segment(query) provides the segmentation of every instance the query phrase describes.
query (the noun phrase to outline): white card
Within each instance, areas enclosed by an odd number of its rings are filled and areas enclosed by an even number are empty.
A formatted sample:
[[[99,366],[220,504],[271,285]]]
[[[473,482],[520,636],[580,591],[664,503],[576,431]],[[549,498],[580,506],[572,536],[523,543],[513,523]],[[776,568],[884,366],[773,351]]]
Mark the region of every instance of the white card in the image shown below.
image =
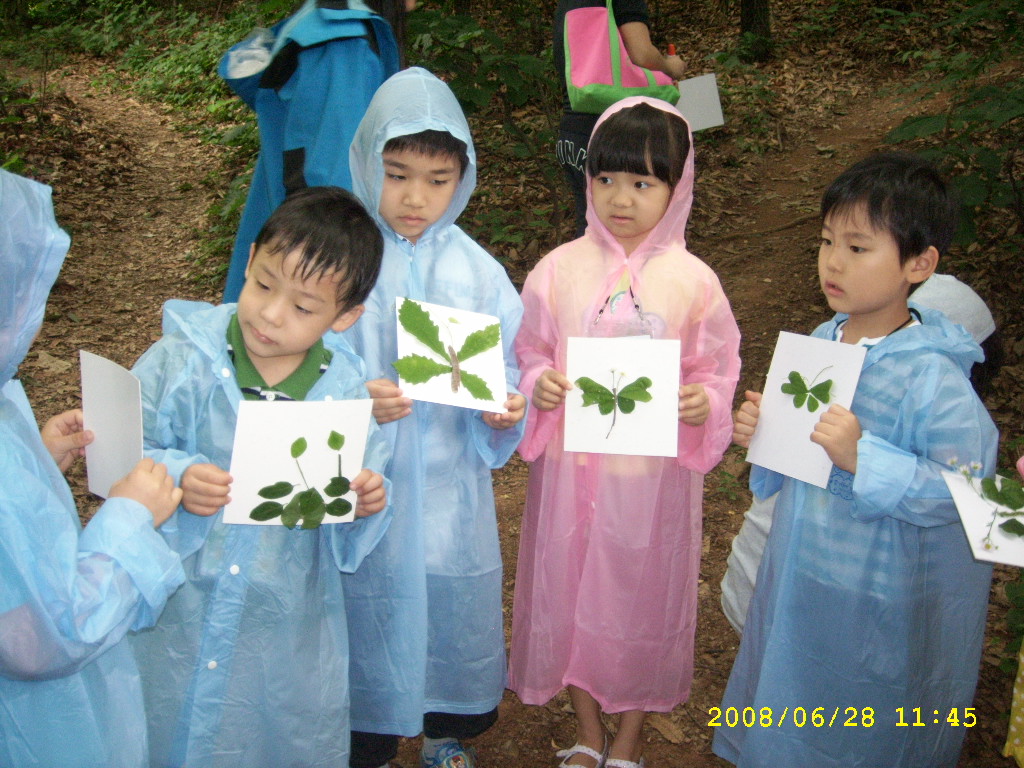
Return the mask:
[[[127,475],[143,457],[143,436],[140,382],[130,371],[108,359],[80,349],[82,400],[84,428],[93,432],[96,438],[86,449],[86,460],[89,491],[106,499],[113,484]]]
[[[679,340],[654,340],[642,337],[596,338],[572,337],[568,339],[566,375],[575,387],[566,394],[564,450],[568,451],[611,454],[676,457],[678,449],[678,397],[681,346]],[[629,393],[639,393],[650,400],[628,398]],[[587,399],[595,401],[585,406],[585,390],[593,394]],[[579,383],[583,376],[592,382]]]
[[[996,514],[1012,512],[1009,508],[986,499],[981,495],[979,479],[973,479],[969,482],[960,472],[943,471],[943,476],[952,496],[975,559],[1020,567],[1024,567],[1024,538],[1006,533],[999,527],[1011,518]],[[997,481],[1001,483],[1002,478],[997,476]]]
[[[715,73],[710,73],[678,82],[680,98],[676,106],[690,125],[691,131],[695,132],[708,128],[719,126],[725,123]]]
[[[451,405],[496,413],[506,413],[504,404],[507,399],[504,359],[499,319],[494,316],[398,297],[396,301],[398,361],[393,364],[399,376],[398,384],[405,396],[415,400]]]
[[[351,481],[361,471],[372,406],[372,399],[337,401],[300,401],[292,402],[242,401],[239,406],[230,471],[233,480],[230,492],[231,500],[224,509],[223,522],[231,524],[283,525],[280,515],[265,521],[254,519],[249,515],[258,507],[268,501],[285,505],[295,494],[316,487],[327,503],[335,498],[327,491],[333,478],[340,474]],[[344,516],[325,515],[322,524],[354,521],[355,493],[350,491],[340,497],[350,502],[353,511]],[[277,484],[291,484],[293,488],[284,495],[261,495],[261,491]],[[335,448],[338,436],[345,438],[340,450]]]
[[[747,454],[747,461],[822,488],[826,487],[833,464],[824,449],[809,439],[822,414],[834,403],[850,409],[866,352],[866,347],[785,332],[780,332],[765,384],[758,423]],[[793,374],[798,374],[809,391],[828,381],[832,382],[825,401],[811,395],[804,398],[781,391]]]

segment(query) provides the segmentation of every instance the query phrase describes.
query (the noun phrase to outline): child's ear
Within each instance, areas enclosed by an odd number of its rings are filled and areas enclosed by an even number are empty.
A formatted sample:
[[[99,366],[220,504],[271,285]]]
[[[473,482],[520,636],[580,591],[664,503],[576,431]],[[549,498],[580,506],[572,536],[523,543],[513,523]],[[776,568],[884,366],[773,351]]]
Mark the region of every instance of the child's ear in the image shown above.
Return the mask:
[[[249,276],[250,271],[254,258],[256,250],[254,242],[250,247],[249,256],[244,274],[246,280]]]
[[[331,326],[331,330],[340,333],[351,327],[365,311],[365,305],[360,304],[344,312],[337,317]]]
[[[918,284],[922,283],[930,277],[936,270],[939,258],[939,254],[935,246],[929,246],[926,250],[908,260],[904,266],[904,272],[909,283],[914,284]]]

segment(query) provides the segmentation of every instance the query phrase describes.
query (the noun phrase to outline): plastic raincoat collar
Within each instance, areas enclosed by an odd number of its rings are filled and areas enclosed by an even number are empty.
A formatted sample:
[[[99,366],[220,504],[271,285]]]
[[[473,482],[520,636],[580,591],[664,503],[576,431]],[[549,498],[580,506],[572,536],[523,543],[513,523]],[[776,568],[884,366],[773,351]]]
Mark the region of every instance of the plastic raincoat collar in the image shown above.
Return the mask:
[[[446,131],[466,144],[469,161],[451,202],[443,216],[425,231],[418,244],[430,239],[434,234],[454,224],[465,208],[475,187],[477,162],[469,126],[454,94],[446,84],[425,69],[412,67],[395,74],[382,84],[374,96],[353,139],[350,150],[350,164],[354,192],[377,222],[385,236],[395,240],[397,236],[380,216],[379,211],[384,175],[382,152],[387,140],[428,130]]]
[[[587,234],[630,263],[631,276],[635,278],[635,273],[646,258],[673,244],[686,248],[685,229],[693,202],[694,184],[694,158],[692,133],[686,122],[689,141],[689,150],[685,160],[683,174],[675,188],[664,215],[642,244],[636,248],[627,260],[623,249],[600,220],[595,212],[591,192],[592,177],[587,172]],[[674,106],[662,100],[645,97],[629,97],[614,104],[602,114],[595,125],[594,131],[613,114],[623,109],[643,103],[684,118]]]
[[[70,245],[70,238],[57,224],[54,218],[50,187],[0,169],[0,295],[0,388],[12,379],[42,323],[46,302]]]

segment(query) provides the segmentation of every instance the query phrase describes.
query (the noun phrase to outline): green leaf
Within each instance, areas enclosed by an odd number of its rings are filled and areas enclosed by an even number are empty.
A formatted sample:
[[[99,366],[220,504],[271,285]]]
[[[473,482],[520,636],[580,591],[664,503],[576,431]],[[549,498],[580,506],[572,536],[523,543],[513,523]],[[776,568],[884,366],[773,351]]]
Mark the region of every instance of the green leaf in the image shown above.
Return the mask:
[[[982,494],[985,499],[999,503],[999,497],[1000,495],[999,488],[994,478],[990,477],[981,479],[981,486]]]
[[[322,506],[324,502],[323,498],[320,493],[316,488],[310,488],[299,493],[296,498],[298,498],[302,517],[304,518],[315,511],[318,506]]]
[[[793,395],[803,394],[807,392],[807,386],[802,376],[796,371],[791,371],[788,377],[788,381],[781,386],[781,391],[786,394]]]
[[[816,412],[819,406],[819,400],[815,397],[808,394],[807,397],[807,407],[808,411],[812,413]]]
[[[299,458],[307,450],[308,444],[305,438],[300,437],[291,444],[291,455],[293,459]]]
[[[340,498],[336,498],[325,506],[327,514],[340,517],[349,514],[352,510],[352,505],[348,500]]]
[[[298,494],[288,502],[281,515],[281,520],[282,524],[290,529],[293,529],[302,516],[300,503]]]
[[[799,409],[801,407],[802,407],[807,398],[807,393],[802,392],[794,395],[794,406]]]
[[[345,441],[344,435],[332,430],[329,435],[327,441],[328,447],[335,451],[340,451],[344,445]]]
[[[398,314],[400,324],[408,333],[445,359],[449,359],[444,347],[439,338],[439,329],[425,309],[414,301],[407,298],[403,302]]]
[[[324,492],[328,497],[339,497],[349,492],[350,488],[350,483],[348,479],[342,476],[336,476],[330,480],[329,484],[325,487]]]
[[[834,380],[829,379],[812,387],[809,392],[812,396],[823,403],[828,403],[830,399],[830,391]]]
[[[1003,477],[999,491],[1000,503],[1016,512],[1024,508],[1024,489],[1019,481],[1013,478]]]
[[[393,366],[402,380],[414,384],[423,383],[436,376],[451,372],[452,366],[439,363],[422,355],[412,354],[393,362]]]
[[[493,401],[494,398],[489,388],[484,380],[480,377],[462,370],[461,375],[461,383],[466,389],[475,399]]]
[[[281,515],[284,509],[283,505],[275,501],[268,501],[260,504],[251,511],[249,515],[250,518],[257,521],[265,521],[270,520]]]
[[[1024,536],[1024,523],[1017,519],[1013,518],[999,525],[999,528],[1009,535],[1018,536]]]
[[[648,389],[653,383],[651,379],[647,377],[641,377],[621,389],[618,394],[619,399],[625,398],[633,401],[648,402],[653,398]]]
[[[281,481],[260,489],[257,494],[262,498],[269,499],[279,499],[284,497],[291,493],[295,486],[291,483],[285,481]]]
[[[321,501],[317,506],[305,514],[304,513],[301,528],[309,530],[319,527],[323,520],[326,512],[326,505]]]
[[[615,397],[610,390],[592,379],[588,377],[581,377],[575,381],[575,385],[581,389],[582,395],[582,405],[586,407],[594,404],[598,405],[599,412],[603,415],[611,413],[615,406]]]
[[[479,353],[493,348],[497,346],[500,340],[500,325],[496,323],[472,333],[467,337],[457,355],[459,360],[463,361]]]

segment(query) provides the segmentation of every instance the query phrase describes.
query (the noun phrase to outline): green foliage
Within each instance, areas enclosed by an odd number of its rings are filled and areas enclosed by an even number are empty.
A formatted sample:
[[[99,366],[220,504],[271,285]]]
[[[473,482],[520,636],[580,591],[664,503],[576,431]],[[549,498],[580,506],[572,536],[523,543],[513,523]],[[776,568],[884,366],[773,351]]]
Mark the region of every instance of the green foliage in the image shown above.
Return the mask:
[[[966,246],[979,238],[978,215],[988,217],[992,208],[1008,210],[1017,223],[1007,228],[1018,233],[1024,230],[1024,189],[1018,177],[1020,170],[1019,139],[1024,121],[1024,84],[1020,79],[999,77],[998,63],[1024,55],[1024,42],[1018,32],[1022,13],[1020,3],[1015,0],[979,0],[967,4],[947,25],[949,43],[929,57],[924,66],[930,76],[926,95],[947,94],[949,103],[941,112],[909,118],[890,133],[887,140],[894,143],[908,143],[951,172],[961,201],[961,225],[956,242]]]
[[[308,486],[298,461],[308,449],[308,441],[302,437],[296,439],[289,447],[290,456],[295,460],[306,488],[292,495],[298,486],[288,481],[280,481],[264,487],[258,491],[258,495],[267,501],[262,502],[250,511],[249,518],[264,522],[280,517],[282,524],[291,529],[300,524],[302,529],[313,529],[318,527],[327,515],[341,517],[352,511],[351,501],[339,498],[350,491],[350,481],[342,473],[340,450],[346,441],[343,434],[331,430],[326,441],[327,446],[333,451],[338,452],[338,466],[337,475],[329,480],[322,493],[316,488]],[[283,504],[280,500],[291,495],[290,499]],[[331,498],[331,502],[325,502],[324,496]]]
[[[612,414],[612,421],[605,439],[610,435],[615,425],[618,412],[629,414],[634,411],[637,402],[650,402],[653,396],[648,391],[653,382],[650,378],[643,376],[620,389],[619,387],[624,376],[620,371],[616,378],[616,371],[611,369],[612,385],[611,390],[588,377],[581,377],[574,382],[582,391],[582,406],[586,407],[597,404],[600,415]]]
[[[817,411],[821,404],[829,404],[833,380],[829,379],[816,384],[817,375],[809,385],[801,374],[794,370],[789,373],[788,381],[781,385],[781,391],[785,394],[793,396],[793,405],[798,410],[806,404],[807,410],[812,413]]]
[[[401,379],[410,383],[419,384],[441,375],[450,374],[452,392],[458,392],[463,385],[473,398],[493,401],[494,397],[483,378],[462,370],[461,364],[468,358],[497,346],[500,341],[500,326],[496,323],[470,333],[457,353],[451,344],[446,346],[440,339],[440,329],[426,309],[416,302],[406,298],[399,309],[398,320],[403,329],[430,349],[446,362],[441,363],[419,354],[409,354],[394,362],[393,366]]]

